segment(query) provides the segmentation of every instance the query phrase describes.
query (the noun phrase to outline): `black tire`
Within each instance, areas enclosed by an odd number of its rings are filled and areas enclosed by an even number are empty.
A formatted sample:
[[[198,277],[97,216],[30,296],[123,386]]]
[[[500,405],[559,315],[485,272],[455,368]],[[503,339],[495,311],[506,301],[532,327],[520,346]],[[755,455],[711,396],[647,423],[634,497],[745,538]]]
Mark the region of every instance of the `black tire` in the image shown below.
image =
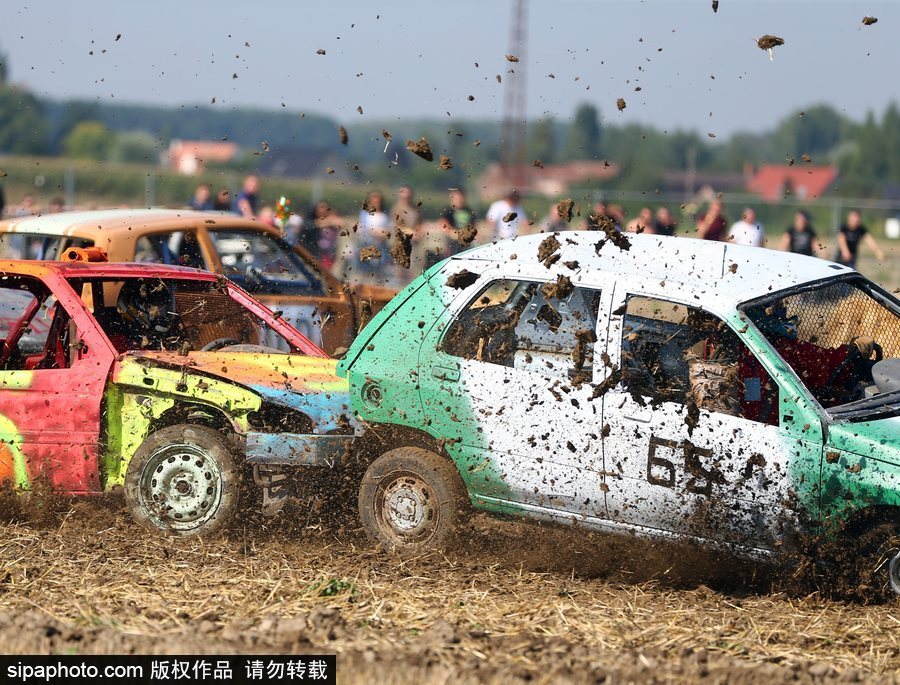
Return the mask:
[[[896,599],[900,593],[900,524],[893,522],[881,522],[873,525],[862,532],[855,545],[856,586],[854,593],[860,601],[878,603]]]
[[[215,534],[228,525],[238,508],[241,477],[233,447],[227,438],[216,430],[205,426],[180,424],[156,431],[147,437],[135,453],[128,466],[125,481],[125,499],[131,514],[138,523],[151,530],[184,537]]]
[[[361,522],[368,536],[388,549],[402,553],[443,548],[450,545],[470,514],[470,504],[466,489],[455,466],[447,459],[425,449],[414,447],[401,447],[385,453],[370,465],[361,482],[359,492],[359,512]]]

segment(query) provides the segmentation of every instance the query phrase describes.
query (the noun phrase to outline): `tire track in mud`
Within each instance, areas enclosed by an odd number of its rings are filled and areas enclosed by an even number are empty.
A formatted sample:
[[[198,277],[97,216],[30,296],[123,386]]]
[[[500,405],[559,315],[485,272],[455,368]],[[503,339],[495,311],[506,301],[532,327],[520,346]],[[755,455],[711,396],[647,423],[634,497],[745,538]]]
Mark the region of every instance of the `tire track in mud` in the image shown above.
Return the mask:
[[[716,575],[696,573],[715,564],[681,550],[578,531],[556,531],[531,525],[477,519],[459,553],[402,559],[376,551],[354,530],[251,525],[214,540],[172,540],[148,536],[113,502],[80,504],[18,522],[3,523],[0,559],[0,633],[7,652],[145,653],[332,652],[339,654],[340,682],[581,682],[686,679],[699,682],[895,682],[900,663],[900,605],[862,606],[810,596],[766,592],[772,579],[739,566],[718,568]]]

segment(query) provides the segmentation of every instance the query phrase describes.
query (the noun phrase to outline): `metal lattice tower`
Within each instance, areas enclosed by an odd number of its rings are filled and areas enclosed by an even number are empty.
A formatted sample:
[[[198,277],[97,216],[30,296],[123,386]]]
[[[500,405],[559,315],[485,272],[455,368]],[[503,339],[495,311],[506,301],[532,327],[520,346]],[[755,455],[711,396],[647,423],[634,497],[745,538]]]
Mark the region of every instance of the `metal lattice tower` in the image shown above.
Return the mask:
[[[501,160],[507,179],[513,187],[522,188],[524,180],[526,121],[527,53],[527,0],[513,0],[513,12],[510,39],[510,54],[517,56],[519,61],[511,64],[511,68],[505,76],[504,110],[502,138],[502,153]]]

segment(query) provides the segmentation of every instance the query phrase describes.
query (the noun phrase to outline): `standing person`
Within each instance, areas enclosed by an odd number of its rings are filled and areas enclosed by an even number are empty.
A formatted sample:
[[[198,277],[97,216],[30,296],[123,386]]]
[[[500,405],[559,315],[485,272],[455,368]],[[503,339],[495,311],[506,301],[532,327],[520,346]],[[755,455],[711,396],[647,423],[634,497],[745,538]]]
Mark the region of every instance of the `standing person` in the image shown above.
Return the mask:
[[[598,201],[594,206],[592,211],[587,218],[587,230],[598,231],[611,226],[617,231],[621,231],[621,224],[614,214],[612,209],[603,201]]]
[[[731,228],[728,236],[729,240],[735,244],[757,247],[763,247],[765,243],[765,235],[763,226],[757,219],[755,209],[748,207],[744,209],[741,220],[734,223]]]
[[[347,276],[355,283],[363,282],[382,285],[392,276],[388,272],[389,242],[392,226],[391,220],[384,208],[384,195],[378,191],[373,191],[368,196],[358,217],[355,246],[349,246],[351,259],[346,259],[347,265],[352,271]]]
[[[454,188],[449,191],[450,205],[443,210],[439,218],[439,227],[446,237],[446,252],[444,256],[448,257],[458,252],[473,241],[476,235],[477,215],[468,204],[465,193],[462,189]],[[426,264],[430,266],[434,264]]]
[[[231,192],[227,189],[221,189],[216,195],[213,201],[213,205],[212,209],[215,211],[229,211],[231,208]]]
[[[252,218],[256,216],[258,209],[258,196],[260,188],[260,182],[258,176],[251,174],[246,177],[243,184],[242,189],[235,199],[234,210],[236,213],[248,218]]]
[[[696,226],[698,235],[696,236],[701,239],[715,241],[721,241],[725,240],[727,231],[727,220],[723,213],[723,205],[721,200],[717,198],[710,203],[709,209],[704,213],[698,216]]]
[[[492,203],[488,210],[486,218],[493,228],[495,239],[500,240],[514,238],[519,234],[520,228],[527,219],[525,211],[520,202],[521,198],[519,192],[513,189],[503,198]]]
[[[779,245],[781,250],[809,256],[817,256],[821,248],[815,230],[811,224],[808,212],[804,210],[798,210],[795,214],[793,225],[786,230]]]
[[[855,269],[860,244],[865,241],[866,245],[875,253],[877,259],[882,262],[885,258],[885,254],[866,227],[862,224],[860,211],[854,209],[849,212],[845,223],[840,226],[837,236],[838,250],[835,258],[836,262]]]
[[[34,214],[34,197],[30,194],[26,194],[23,198],[21,204],[14,211],[14,216],[19,217],[30,216]]]
[[[423,239],[430,243],[430,237],[425,233],[419,208],[420,203],[415,202],[414,191],[409,185],[402,185],[397,192],[397,200],[391,209],[390,216],[396,233],[393,237],[389,247],[397,248],[383,268],[385,283],[389,282],[393,285],[406,284],[417,270],[413,268],[414,250],[421,254],[423,249],[428,249],[428,245],[422,245]],[[405,251],[409,251],[407,255],[403,256]]]
[[[627,223],[626,228],[627,232],[640,233],[655,233],[655,228],[652,210],[648,207],[644,207],[639,212],[638,216]]]
[[[197,211],[207,211],[213,209],[213,203],[211,195],[211,186],[207,183],[201,183],[196,187],[194,195],[188,204],[191,208]]]
[[[0,185],[0,219],[2,219],[4,215],[5,207],[5,197],[2,185]]]
[[[548,214],[540,223],[540,231],[546,233],[551,233],[569,230],[571,227],[564,217],[560,215],[559,203],[554,203],[550,205]]]
[[[402,229],[411,234],[416,232],[419,226],[421,219],[421,215],[414,199],[414,190],[408,185],[399,187],[397,195],[398,199],[391,209],[390,216],[394,224],[398,229]]]
[[[297,240],[299,245],[305,249],[330,270],[334,267],[339,250],[338,245],[342,239],[342,218],[326,201],[320,200],[312,208],[301,225]],[[343,236],[345,240],[349,238],[348,232],[343,232]],[[347,246],[341,253],[352,251]]]
[[[656,234],[667,236],[675,236],[677,228],[677,222],[667,206],[662,206],[658,208],[654,224],[654,230]]]

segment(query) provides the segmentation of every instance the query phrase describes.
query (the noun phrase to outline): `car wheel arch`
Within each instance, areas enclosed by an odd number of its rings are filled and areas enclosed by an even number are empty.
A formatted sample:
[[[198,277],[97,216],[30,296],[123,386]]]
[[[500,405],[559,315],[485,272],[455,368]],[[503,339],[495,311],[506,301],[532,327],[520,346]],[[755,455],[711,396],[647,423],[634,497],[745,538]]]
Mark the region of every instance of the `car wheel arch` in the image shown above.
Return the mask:
[[[151,422],[148,427],[148,435],[167,427],[186,423],[206,426],[219,431],[224,435],[234,435],[240,432],[232,419],[219,409],[203,404],[188,402],[177,402]]]
[[[440,439],[423,430],[396,424],[369,424],[368,428],[357,440],[354,452],[358,462],[365,468],[380,455],[388,451],[402,447],[416,447],[424,449],[442,457],[455,464]]]

